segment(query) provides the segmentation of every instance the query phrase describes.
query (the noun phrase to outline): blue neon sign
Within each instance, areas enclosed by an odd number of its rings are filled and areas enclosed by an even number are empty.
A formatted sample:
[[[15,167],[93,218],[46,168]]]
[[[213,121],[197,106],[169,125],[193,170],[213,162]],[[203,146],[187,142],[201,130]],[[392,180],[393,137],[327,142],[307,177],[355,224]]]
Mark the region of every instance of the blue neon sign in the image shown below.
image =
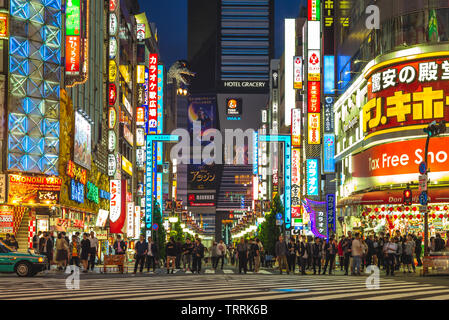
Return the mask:
[[[335,153],[335,135],[331,134],[324,134],[324,142],[323,146],[324,152],[324,156],[323,171],[326,173],[334,173],[335,171],[335,159],[334,161]]]
[[[319,194],[319,172],[318,159],[307,159],[307,195],[312,196],[318,196]]]

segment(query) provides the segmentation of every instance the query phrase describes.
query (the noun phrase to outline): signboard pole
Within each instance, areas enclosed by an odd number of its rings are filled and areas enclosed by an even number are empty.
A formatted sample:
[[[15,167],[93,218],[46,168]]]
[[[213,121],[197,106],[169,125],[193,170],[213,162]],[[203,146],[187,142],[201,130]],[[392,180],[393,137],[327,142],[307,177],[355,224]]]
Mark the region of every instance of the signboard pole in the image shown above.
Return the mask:
[[[428,207],[427,205],[428,201],[428,197],[425,204],[424,221],[424,257],[427,257],[429,254],[429,250],[428,223]],[[428,149],[431,135],[430,137],[429,133],[426,140],[425,153],[425,158],[426,176],[429,171],[428,166]],[[424,276],[428,272],[427,268],[424,263],[423,270],[423,272]]]

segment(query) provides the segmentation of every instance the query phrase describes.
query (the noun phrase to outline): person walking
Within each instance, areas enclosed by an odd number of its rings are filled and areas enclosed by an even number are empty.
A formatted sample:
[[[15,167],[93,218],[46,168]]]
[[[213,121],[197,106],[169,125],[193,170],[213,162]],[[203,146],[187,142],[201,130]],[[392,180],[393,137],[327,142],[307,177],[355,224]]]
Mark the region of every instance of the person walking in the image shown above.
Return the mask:
[[[353,261],[352,270],[352,275],[361,275],[360,271],[361,269],[361,261],[363,253],[363,247],[362,242],[360,238],[360,233],[356,232],[358,233],[355,233],[355,238],[352,242],[351,249]]]
[[[352,243],[352,236],[351,232],[348,232],[348,237],[344,239],[342,246],[344,254],[344,264],[345,274],[343,275],[348,275],[350,261],[351,253],[352,247],[351,249]]]
[[[298,250],[297,252],[298,254],[298,264],[301,270],[301,274],[306,276],[306,272],[305,272],[307,260],[310,253],[307,252],[307,249],[306,236],[302,236],[300,241],[297,246]]]
[[[209,250],[211,259],[211,265],[214,270],[216,269],[216,265],[218,258],[217,246],[217,242],[214,241],[212,245]]]
[[[241,238],[239,243],[236,248],[237,255],[236,256],[238,260],[239,266],[239,274],[241,274],[242,269],[246,275],[247,271],[247,266],[248,252],[249,250],[244,238]]]
[[[312,246],[312,250],[313,268],[313,274],[316,275],[316,268],[318,265],[318,274],[322,273],[321,272],[321,259],[322,253],[321,249],[322,247],[320,243],[320,239],[317,237],[316,236],[315,241]]]
[[[257,237],[255,240],[255,243],[253,243],[252,249],[254,257],[254,272],[257,273],[259,272],[260,268],[261,256],[261,252],[262,246],[260,241]]]
[[[283,236],[281,236],[283,235],[279,236],[279,241],[276,243],[275,248],[275,252],[276,258],[278,261],[281,276],[283,271],[283,269],[284,265],[287,271],[287,274],[289,274],[289,270],[287,260],[288,248]]]
[[[204,246],[201,242],[201,239],[197,238],[195,240],[195,244],[192,252],[193,264],[192,269],[192,273],[198,272],[196,273],[200,275],[201,270],[202,258],[204,258]]]
[[[422,249],[422,238],[421,236],[417,236],[415,240],[415,252],[417,263],[417,264],[420,268],[422,265],[421,257]]]
[[[223,270],[224,261],[227,251],[226,246],[223,241],[224,240],[220,240],[219,244],[217,246],[217,251],[218,255],[216,263],[216,268],[218,268],[218,265],[221,259],[221,270]]]
[[[80,254],[82,265],[83,263],[83,269],[84,267],[83,273],[87,273],[88,271],[88,263],[90,248],[90,242],[88,238],[88,234],[84,232],[83,237],[83,241],[82,239],[80,244],[81,250],[81,254]]]
[[[92,231],[91,230],[89,239],[90,243],[89,261],[88,270],[89,268],[92,272],[94,270],[96,259],[97,253],[99,246],[99,242],[97,238],[95,237],[95,233]]]
[[[140,273],[143,273],[143,270],[145,262],[146,254],[147,256],[148,245],[143,235],[140,235],[140,240],[135,243],[136,259],[134,269],[134,274],[138,273],[137,272],[138,266],[140,263]]]
[[[329,242],[325,243],[324,248],[326,260],[325,259],[325,264],[323,274],[323,276],[326,272],[328,264],[329,264],[329,276],[330,274],[331,276],[334,265],[336,255],[338,248],[338,246],[333,236],[329,240]]]
[[[292,236],[287,246],[288,248],[288,254],[287,258],[288,266],[289,270],[294,274],[295,273],[296,265],[295,261],[296,259],[296,254],[298,250],[296,245],[295,240]]]
[[[386,274],[387,276],[391,274],[391,276],[394,276],[395,264],[395,257],[397,250],[397,243],[394,242],[393,238],[389,239],[390,238],[386,237],[386,242],[383,248],[386,270]]]
[[[70,265],[76,265],[79,269],[80,265],[80,253],[81,249],[80,247],[80,243],[77,237],[78,236],[73,235],[72,238],[72,240],[69,246],[69,252],[70,262],[69,260]]]
[[[126,258],[125,254],[126,255],[127,246],[124,240],[123,241],[120,234],[117,234],[116,239],[116,240],[113,245],[114,250],[116,255],[118,255],[125,256],[123,259],[124,263],[125,263]],[[123,265],[119,265],[119,271],[122,273],[124,273],[124,264]]]
[[[47,270],[50,270],[53,259],[53,249],[54,247],[53,242],[50,238],[48,232],[45,232],[42,238],[40,239],[39,244],[39,253],[46,256],[48,261]]]
[[[168,275],[170,272],[170,267],[172,275],[174,273],[175,263],[176,259],[177,249],[174,237],[170,237],[170,241],[167,243],[166,248],[166,253],[167,259],[166,263],[167,273]]]
[[[147,248],[146,261],[147,271],[149,274],[151,265],[153,268],[153,273],[157,272],[156,271],[157,250],[157,247],[155,243],[153,242],[151,237],[148,237]]]
[[[366,260],[366,266],[368,266],[372,264],[373,260],[373,256],[375,255],[374,240],[374,235],[370,234],[368,238],[366,239],[365,243],[367,247]]]
[[[185,244],[184,243],[182,247],[183,257],[183,267],[185,273],[187,270],[191,271],[192,265],[192,255],[194,247],[194,245],[188,237]],[[187,265],[187,269],[186,267]]]
[[[345,236],[343,235],[340,239],[340,240],[338,244],[338,249],[339,263],[341,271],[343,271],[344,267],[344,253],[343,248],[342,246],[345,240]]]
[[[411,235],[409,234],[407,237],[405,244],[404,242],[403,262],[403,267],[404,271],[402,272],[406,273],[405,268],[407,265],[408,273],[411,273],[411,265],[413,268],[413,272],[416,272],[415,268],[413,254],[414,256],[415,248],[415,243],[413,240]]]
[[[38,233],[34,235],[32,240],[33,244],[33,249],[36,254],[39,253],[39,242],[42,235],[42,231],[39,231]]]
[[[176,241],[176,255],[175,264],[175,268],[179,270],[181,269],[181,265],[182,247],[182,243],[178,238],[178,241]]]
[[[377,264],[378,268],[381,269],[379,268],[385,269],[385,265],[384,252],[383,248],[386,243],[384,234],[383,233],[379,233],[378,245],[377,252],[378,263]]]
[[[248,257],[249,271],[252,272],[254,271],[254,265],[255,251],[253,245],[254,243],[255,245],[255,241],[254,239],[250,239],[248,244]]]

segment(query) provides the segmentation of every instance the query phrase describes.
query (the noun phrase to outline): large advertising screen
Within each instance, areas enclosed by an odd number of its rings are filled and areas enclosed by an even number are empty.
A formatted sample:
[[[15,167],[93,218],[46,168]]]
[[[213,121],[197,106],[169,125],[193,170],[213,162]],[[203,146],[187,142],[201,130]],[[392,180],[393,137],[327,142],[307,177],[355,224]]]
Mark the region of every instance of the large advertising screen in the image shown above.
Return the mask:
[[[430,58],[424,55],[413,61],[396,60],[388,62],[390,65],[367,74],[368,78],[368,102],[363,108],[363,132],[368,135],[382,131],[386,132],[419,129],[433,121],[444,120],[449,123],[449,81],[449,57]]]
[[[8,192],[8,203],[13,204],[58,204],[62,181],[59,177],[39,176],[29,176],[12,174],[9,175]]]
[[[189,96],[188,117],[188,124],[189,132],[193,135],[194,126],[194,122],[198,121],[201,125],[201,137],[192,137],[195,139],[199,139],[206,134],[208,130],[216,128],[217,117],[216,114],[217,110],[216,106],[217,102],[215,96]],[[206,145],[203,142],[202,145]]]
[[[91,141],[91,125],[88,120],[83,117],[80,113],[76,112],[75,115],[75,126],[74,149],[74,162],[79,165],[89,170],[91,169],[91,156],[92,152]]]

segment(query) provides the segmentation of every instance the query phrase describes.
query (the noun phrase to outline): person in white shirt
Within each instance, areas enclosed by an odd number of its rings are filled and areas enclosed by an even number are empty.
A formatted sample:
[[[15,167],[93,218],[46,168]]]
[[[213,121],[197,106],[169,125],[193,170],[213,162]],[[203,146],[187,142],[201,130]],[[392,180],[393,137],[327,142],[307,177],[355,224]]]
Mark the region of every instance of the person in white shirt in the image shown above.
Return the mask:
[[[362,243],[360,239],[360,235],[358,232],[355,234],[355,238],[352,242],[351,250],[353,259],[352,272],[353,275],[358,274],[356,275],[361,275],[360,273],[362,254],[363,256],[363,247]]]
[[[386,269],[386,273],[387,277],[391,272],[391,276],[394,276],[395,262],[395,257],[398,247],[397,243],[394,242],[392,238],[387,240],[389,241],[384,245],[383,249],[385,261]]]
[[[88,267],[88,271],[89,269],[93,271],[94,269],[95,264],[95,260],[97,253],[99,245],[99,241],[98,240],[95,236],[95,232],[91,231],[89,240],[90,242],[89,262]]]
[[[224,260],[225,254],[226,256],[226,250],[227,252],[226,246],[223,241],[224,240],[220,240],[220,241],[216,248],[217,252],[216,264],[215,265],[217,269],[221,258],[221,270],[223,270]]]

